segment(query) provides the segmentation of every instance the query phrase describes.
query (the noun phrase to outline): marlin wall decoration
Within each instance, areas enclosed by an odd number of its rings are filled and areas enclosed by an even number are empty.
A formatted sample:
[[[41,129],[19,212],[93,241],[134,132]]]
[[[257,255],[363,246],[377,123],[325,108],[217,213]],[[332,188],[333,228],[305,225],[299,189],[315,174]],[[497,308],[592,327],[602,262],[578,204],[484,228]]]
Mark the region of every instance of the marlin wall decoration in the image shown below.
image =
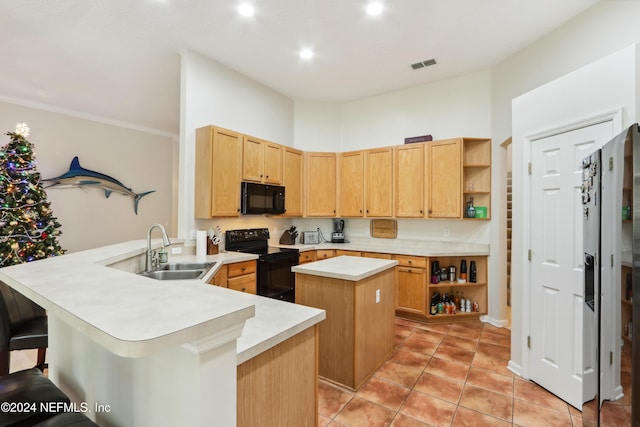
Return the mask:
[[[114,178],[104,174],[86,169],[80,166],[77,155],[72,161],[68,172],[56,177],[42,180],[52,182],[47,188],[56,187],[91,187],[100,188],[105,191],[105,197],[108,198],[114,192],[133,197],[134,201],[134,211],[137,215],[139,200],[143,197],[155,191],[155,190],[139,193],[135,193],[130,188],[126,187],[119,181]]]

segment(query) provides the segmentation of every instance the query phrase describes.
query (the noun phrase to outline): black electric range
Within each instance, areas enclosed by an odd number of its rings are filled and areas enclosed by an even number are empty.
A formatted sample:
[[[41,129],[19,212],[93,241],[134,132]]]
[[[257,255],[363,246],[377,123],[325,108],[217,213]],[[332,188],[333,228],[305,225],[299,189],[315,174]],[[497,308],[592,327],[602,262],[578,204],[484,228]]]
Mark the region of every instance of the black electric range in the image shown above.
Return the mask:
[[[249,229],[227,230],[225,238],[225,250],[256,254],[259,256],[257,264],[257,294],[263,296],[295,303],[295,274],[291,271],[291,267],[299,264],[299,250],[291,248],[281,248],[268,246],[269,232],[268,228]]]

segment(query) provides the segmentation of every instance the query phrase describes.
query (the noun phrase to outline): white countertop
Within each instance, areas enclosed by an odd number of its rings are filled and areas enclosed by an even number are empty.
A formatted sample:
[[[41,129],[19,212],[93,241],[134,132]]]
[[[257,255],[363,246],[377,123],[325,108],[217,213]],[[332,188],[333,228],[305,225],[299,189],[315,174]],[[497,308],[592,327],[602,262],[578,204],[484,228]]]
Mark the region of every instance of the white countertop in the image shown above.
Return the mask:
[[[395,260],[390,260],[374,258],[346,256],[339,256],[319,261],[307,263],[292,267],[292,271],[296,273],[353,281],[359,281],[391,268],[399,263]]]
[[[479,243],[413,240],[405,239],[361,238],[353,238],[347,243],[324,243],[313,245],[295,244],[297,245],[284,245],[278,244],[277,240],[269,243],[272,246],[295,248],[302,252],[310,250],[327,249],[337,249],[367,252],[375,252],[402,255],[425,256],[433,257],[442,256],[480,256],[489,255],[490,251],[490,245]]]
[[[169,261],[217,261],[203,280],[181,280],[161,281],[140,276],[126,270],[128,260],[140,261],[140,255],[145,253],[146,241],[138,240],[8,267],[0,268],[0,280],[17,290],[115,354],[125,357],[141,357],[163,349],[201,339],[229,326],[246,320],[245,327],[237,345],[238,363],[245,361],[319,322],[325,318],[325,311],[237,292],[205,283],[224,264],[256,259],[255,255],[230,252],[202,257],[192,255],[170,256]],[[108,267],[120,263],[120,268]]]

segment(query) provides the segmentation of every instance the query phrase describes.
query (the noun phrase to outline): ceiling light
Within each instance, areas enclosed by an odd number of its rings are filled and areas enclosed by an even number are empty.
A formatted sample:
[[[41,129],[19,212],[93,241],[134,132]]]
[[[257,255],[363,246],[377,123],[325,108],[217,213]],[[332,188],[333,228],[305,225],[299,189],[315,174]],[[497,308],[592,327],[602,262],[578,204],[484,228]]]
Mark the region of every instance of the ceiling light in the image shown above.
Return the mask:
[[[313,51],[310,49],[302,49],[299,54],[300,58],[305,59],[311,59],[314,55]]]
[[[368,15],[377,15],[381,14],[383,10],[383,6],[382,3],[378,2],[372,2],[367,6],[366,10]]]
[[[251,5],[246,3],[242,3],[237,9],[239,14],[245,17],[250,17],[254,15],[255,11],[254,7]]]

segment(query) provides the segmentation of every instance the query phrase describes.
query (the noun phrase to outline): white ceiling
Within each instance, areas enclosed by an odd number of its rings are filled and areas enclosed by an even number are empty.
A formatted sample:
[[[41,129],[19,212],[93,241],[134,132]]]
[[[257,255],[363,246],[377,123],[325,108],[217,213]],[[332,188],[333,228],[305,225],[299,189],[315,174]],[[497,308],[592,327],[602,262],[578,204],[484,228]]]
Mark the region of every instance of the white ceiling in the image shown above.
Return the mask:
[[[187,48],[205,55],[293,99],[341,102],[358,99],[488,68],[502,61],[594,4],[598,0],[383,0],[386,11],[379,17],[365,15],[366,0],[247,0],[255,5],[256,15],[248,20],[235,13],[239,0],[0,0],[0,56],[2,60],[0,75],[0,99],[47,105],[173,134],[179,131],[180,49]],[[310,61],[303,61],[296,55],[302,47],[312,47],[317,55]],[[438,65],[413,71],[410,64],[432,58],[436,58]]]

